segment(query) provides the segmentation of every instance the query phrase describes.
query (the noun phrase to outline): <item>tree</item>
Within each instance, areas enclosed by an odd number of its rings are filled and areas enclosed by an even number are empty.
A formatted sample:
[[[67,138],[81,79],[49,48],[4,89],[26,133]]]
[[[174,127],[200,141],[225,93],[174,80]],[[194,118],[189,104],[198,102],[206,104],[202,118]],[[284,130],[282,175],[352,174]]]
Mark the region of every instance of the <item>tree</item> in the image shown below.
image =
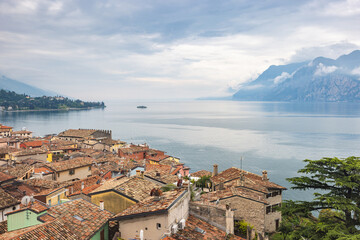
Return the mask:
[[[306,190],[316,190],[313,201],[288,201],[283,204],[282,210],[283,220],[279,230],[281,232],[283,239],[360,239],[360,233],[359,229],[360,225],[360,157],[349,157],[345,159],[340,159],[336,158],[323,158],[319,160],[303,160],[308,164],[297,172],[302,174],[302,176],[286,179],[294,185],[291,189]],[[320,211],[319,217],[315,218],[312,214],[313,211]]]

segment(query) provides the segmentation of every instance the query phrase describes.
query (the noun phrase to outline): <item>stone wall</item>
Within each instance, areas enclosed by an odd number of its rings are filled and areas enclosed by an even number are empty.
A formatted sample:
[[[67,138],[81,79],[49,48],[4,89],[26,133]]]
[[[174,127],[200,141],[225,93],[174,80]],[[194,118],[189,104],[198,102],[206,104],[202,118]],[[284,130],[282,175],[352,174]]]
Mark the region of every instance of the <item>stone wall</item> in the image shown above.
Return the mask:
[[[216,227],[228,233],[234,234],[234,221],[233,212],[217,206],[200,204],[202,203],[191,202],[189,206],[189,208],[190,214]]]

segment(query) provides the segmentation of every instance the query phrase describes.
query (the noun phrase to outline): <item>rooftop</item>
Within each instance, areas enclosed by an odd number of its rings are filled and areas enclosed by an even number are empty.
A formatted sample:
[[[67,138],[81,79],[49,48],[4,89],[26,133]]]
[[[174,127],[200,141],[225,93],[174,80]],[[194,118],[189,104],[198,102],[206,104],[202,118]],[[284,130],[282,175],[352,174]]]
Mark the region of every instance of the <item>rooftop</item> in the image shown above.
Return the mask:
[[[113,214],[106,210],[102,210],[97,206],[82,199],[76,199],[50,208],[47,213],[48,214],[57,219],[60,219],[64,224],[68,226],[71,231],[77,235],[78,239],[88,239],[106,223],[113,215]],[[82,221],[78,220],[81,217]],[[78,218],[74,217],[77,216]]]
[[[93,194],[99,192],[111,190],[113,190],[117,192],[127,196],[135,200],[136,201],[141,201],[145,199],[145,198],[149,196],[152,189],[160,187],[159,185],[142,178],[140,177],[134,176],[129,178],[127,177],[123,177],[119,179],[114,180],[110,180],[106,182],[98,188],[92,192],[90,193]]]
[[[236,181],[233,180],[235,180],[240,179],[241,174],[243,174],[245,182],[245,184],[255,188],[257,190],[267,193],[269,188],[270,189],[280,189],[285,190],[286,188],[274,183],[269,181],[270,180],[263,180],[262,176],[243,170],[239,169],[239,168],[232,167],[223,171],[217,175],[213,177],[211,177],[211,181],[216,185],[220,184],[221,182],[225,183],[233,181],[235,185]]]
[[[8,193],[1,188],[0,189],[0,209],[2,209],[13,206],[20,203],[19,202],[19,201]]]
[[[236,196],[239,197],[244,198],[255,201],[265,204],[268,204],[264,194],[260,192],[254,191],[253,190],[241,187],[236,187],[232,187],[226,188],[222,190],[219,190],[211,192],[201,195],[201,199],[205,201],[209,201],[212,202],[217,200]]]
[[[4,182],[16,179],[16,177],[10,175],[2,172],[0,172],[0,183],[3,182]]]
[[[58,134],[60,135],[57,136],[64,137],[68,137],[85,138],[90,137],[91,135],[97,131],[98,130],[84,129],[70,129],[65,131],[64,131]]]
[[[85,157],[79,157],[73,159],[57,162],[53,162],[46,165],[50,167],[50,168],[57,172],[65,171],[71,169],[78,168],[90,165],[92,165],[93,160],[91,159],[93,158]]]
[[[202,170],[192,173],[191,174],[192,177],[200,177],[200,178],[204,176],[211,176],[212,174],[212,172],[205,170]]]
[[[179,199],[184,196],[184,195],[187,191],[188,190],[183,188],[181,189],[176,189],[171,191],[165,192],[160,196],[160,200],[154,200],[154,196],[149,196],[145,199],[143,201],[139,202],[136,204],[131,206],[122,212],[118,213],[114,218],[119,219],[123,219],[131,217],[139,217],[144,215],[145,214],[149,214],[160,213],[165,211],[172,207],[175,202]]]

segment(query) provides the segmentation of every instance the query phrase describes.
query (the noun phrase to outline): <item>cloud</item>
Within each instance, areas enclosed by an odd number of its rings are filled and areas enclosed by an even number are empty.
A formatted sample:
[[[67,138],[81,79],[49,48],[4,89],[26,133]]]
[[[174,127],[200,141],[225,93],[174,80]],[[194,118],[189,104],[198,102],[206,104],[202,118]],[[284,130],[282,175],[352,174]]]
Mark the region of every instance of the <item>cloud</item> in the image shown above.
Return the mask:
[[[360,1],[358,0],[348,0],[344,1],[340,1],[332,2],[326,6],[324,11],[323,14],[333,16],[347,17],[352,16],[356,16],[360,14]]]
[[[335,66],[327,66],[321,63],[319,63],[316,69],[315,74],[317,76],[323,76],[333,72],[337,70],[339,68]]]
[[[176,98],[183,97],[194,98],[206,96],[223,96],[228,94],[229,87],[235,89],[239,86],[254,79],[271,65],[277,65],[297,61],[309,60],[319,56],[335,58],[358,48],[360,44],[359,18],[355,13],[350,16],[336,16],[322,13],[324,6],[329,9],[340,2],[319,0],[291,1],[279,2],[274,0],[250,2],[225,0],[210,3],[204,0],[164,1],[125,0],[83,1],[55,0],[21,0],[17,1],[3,0],[0,4],[0,72],[9,77],[43,88],[56,90],[66,95],[87,99],[115,98],[119,99],[136,98]],[[279,76],[275,81],[280,82],[287,78],[286,74]]]
[[[280,75],[275,78],[274,79],[274,84],[278,84],[281,83],[287,79],[293,76],[291,75],[293,74],[290,74],[286,72],[282,72],[281,75]]]
[[[356,68],[354,68],[351,72],[351,74],[356,75],[360,75],[360,66]]]

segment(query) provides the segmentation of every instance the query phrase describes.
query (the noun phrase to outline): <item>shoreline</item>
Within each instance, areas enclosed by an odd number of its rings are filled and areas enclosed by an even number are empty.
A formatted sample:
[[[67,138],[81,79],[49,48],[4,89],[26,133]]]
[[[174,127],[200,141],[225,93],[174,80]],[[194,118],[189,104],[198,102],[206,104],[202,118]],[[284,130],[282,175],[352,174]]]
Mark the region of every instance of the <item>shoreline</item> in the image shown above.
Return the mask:
[[[0,112],[5,112],[9,113],[14,112],[32,112],[49,111],[65,111],[82,110],[86,110],[106,108],[106,106],[104,107],[95,107],[79,108],[74,108],[58,109],[44,109],[22,110],[1,110]]]

